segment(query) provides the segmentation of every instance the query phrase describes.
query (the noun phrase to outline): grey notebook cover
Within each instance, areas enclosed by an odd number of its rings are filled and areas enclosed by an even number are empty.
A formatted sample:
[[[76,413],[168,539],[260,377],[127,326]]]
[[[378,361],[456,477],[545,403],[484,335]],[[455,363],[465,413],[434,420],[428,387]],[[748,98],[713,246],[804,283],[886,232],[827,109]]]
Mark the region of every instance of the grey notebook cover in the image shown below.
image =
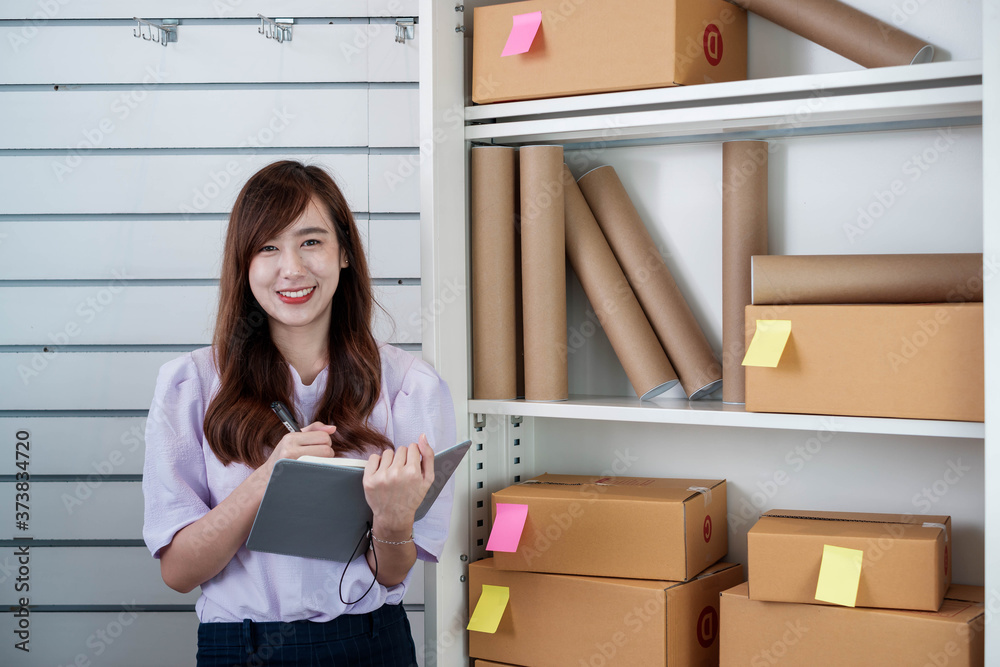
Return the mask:
[[[246,544],[248,550],[345,562],[364,553],[368,546],[366,532],[373,515],[366,501],[362,482],[364,468],[334,466],[282,458],[274,467]],[[435,480],[415,514],[418,521],[426,514],[470,447],[472,442],[468,440],[435,454]]]

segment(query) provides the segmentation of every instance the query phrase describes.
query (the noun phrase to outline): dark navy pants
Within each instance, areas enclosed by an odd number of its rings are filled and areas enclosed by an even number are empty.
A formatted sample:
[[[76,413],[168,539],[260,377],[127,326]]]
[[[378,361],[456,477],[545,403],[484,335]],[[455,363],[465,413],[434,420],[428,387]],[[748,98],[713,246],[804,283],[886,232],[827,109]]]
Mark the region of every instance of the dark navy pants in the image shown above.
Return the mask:
[[[198,627],[197,667],[262,667],[266,666],[365,667],[416,667],[416,656],[410,628],[403,605],[385,605],[372,613],[356,615],[343,615],[329,622],[321,623],[309,621],[257,623],[247,619],[240,623],[202,623]]]

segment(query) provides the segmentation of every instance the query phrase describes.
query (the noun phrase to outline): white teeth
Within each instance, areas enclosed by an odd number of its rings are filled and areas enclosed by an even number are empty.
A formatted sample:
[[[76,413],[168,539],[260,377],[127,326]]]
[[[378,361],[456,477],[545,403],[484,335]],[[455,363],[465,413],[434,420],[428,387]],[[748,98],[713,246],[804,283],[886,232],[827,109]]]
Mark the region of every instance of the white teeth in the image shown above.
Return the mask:
[[[278,291],[279,294],[288,298],[297,298],[302,297],[312,292],[316,287],[311,287],[300,290],[292,292],[288,292]]]

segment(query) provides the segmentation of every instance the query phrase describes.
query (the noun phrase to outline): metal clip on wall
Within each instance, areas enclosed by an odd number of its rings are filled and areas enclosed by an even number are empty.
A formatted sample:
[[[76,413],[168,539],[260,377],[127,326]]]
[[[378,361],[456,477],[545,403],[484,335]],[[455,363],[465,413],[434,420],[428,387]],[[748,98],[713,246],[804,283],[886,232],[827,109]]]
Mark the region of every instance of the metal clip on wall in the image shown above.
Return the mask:
[[[415,27],[416,20],[411,18],[399,18],[395,20],[396,30],[395,42],[403,44],[408,39],[413,40],[415,36]]]
[[[160,44],[166,48],[168,42],[177,42],[177,33],[176,29],[179,24],[179,19],[162,19],[160,24],[153,23],[147,20],[137,17],[133,17],[137,24],[133,32],[134,37]]]
[[[267,39],[273,39],[279,43],[292,40],[292,26],[294,23],[294,19],[288,18],[271,19],[261,14],[256,15],[261,19],[261,24],[258,30],[259,34],[263,34]]]

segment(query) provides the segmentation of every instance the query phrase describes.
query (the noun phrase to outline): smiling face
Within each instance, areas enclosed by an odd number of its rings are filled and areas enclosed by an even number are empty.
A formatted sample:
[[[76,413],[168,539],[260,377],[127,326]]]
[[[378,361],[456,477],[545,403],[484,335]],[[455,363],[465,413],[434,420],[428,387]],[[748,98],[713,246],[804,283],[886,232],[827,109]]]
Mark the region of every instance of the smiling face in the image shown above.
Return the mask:
[[[338,287],[341,269],[347,266],[346,254],[339,245],[333,223],[325,206],[315,196],[295,221],[256,251],[251,260],[249,270],[249,281],[252,293],[267,315],[273,336],[281,338],[304,336],[315,337],[317,341],[325,341],[329,331],[333,297]]]

